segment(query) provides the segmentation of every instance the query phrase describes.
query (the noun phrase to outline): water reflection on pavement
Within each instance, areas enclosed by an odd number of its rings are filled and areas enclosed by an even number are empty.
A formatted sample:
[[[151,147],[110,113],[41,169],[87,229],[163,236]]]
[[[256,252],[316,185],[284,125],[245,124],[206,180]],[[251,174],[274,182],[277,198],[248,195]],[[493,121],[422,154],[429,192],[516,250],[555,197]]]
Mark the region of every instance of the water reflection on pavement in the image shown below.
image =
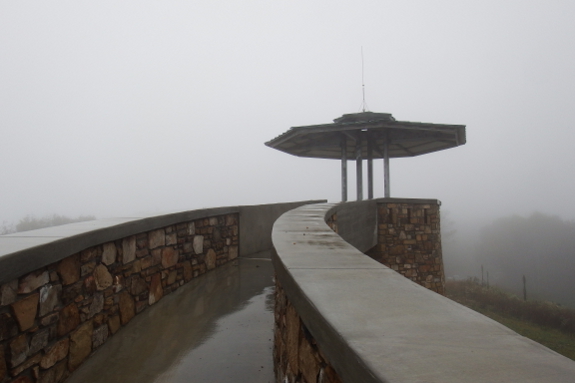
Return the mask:
[[[128,325],[111,338],[68,379],[67,383],[134,382],[142,383],[153,382],[249,382],[262,383],[274,381],[272,360],[273,334],[273,268],[269,259],[239,259],[233,262],[200,276],[135,317]]]

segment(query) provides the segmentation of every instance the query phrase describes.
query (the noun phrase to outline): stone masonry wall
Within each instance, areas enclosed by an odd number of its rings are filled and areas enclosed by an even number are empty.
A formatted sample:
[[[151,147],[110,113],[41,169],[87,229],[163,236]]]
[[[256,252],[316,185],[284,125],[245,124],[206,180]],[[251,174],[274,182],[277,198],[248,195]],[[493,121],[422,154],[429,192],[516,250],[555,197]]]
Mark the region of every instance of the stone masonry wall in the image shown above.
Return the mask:
[[[445,282],[441,246],[439,204],[402,203],[380,203],[378,207],[378,244],[366,254],[419,284],[438,293],[443,294]]]
[[[169,226],[89,248],[0,286],[0,383],[25,383],[32,382],[51,383],[62,382],[93,352],[135,316],[193,278],[237,257],[239,241],[238,214],[228,214]]]
[[[275,313],[274,366],[277,383],[342,383],[337,373],[329,363],[318,348],[316,343],[282,289],[276,279],[275,302]]]

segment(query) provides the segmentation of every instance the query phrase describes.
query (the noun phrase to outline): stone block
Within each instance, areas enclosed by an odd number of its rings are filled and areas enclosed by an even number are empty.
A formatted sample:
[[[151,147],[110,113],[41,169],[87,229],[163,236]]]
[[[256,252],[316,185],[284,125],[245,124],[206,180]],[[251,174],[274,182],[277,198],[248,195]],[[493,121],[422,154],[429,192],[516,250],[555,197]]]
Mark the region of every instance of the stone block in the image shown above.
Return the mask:
[[[57,383],[62,382],[65,380],[69,373],[67,369],[67,364],[65,359],[57,364],[52,368],[40,374],[40,378],[39,383]]]
[[[54,308],[61,304],[60,297],[62,289],[62,285],[45,285],[40,289],[39,308],[39,316],[42,317],[52,312]]]
[[[21,376],[10,382],[13,383],[33,383],[32,378],[31,378],[28,376]]]
[[[109,317],[108,321],[108,325],[110,332],[112,335],[116,333],[119,329],[121,326],[120,316],[116,315],[114,316]]]
[[[196,233],[195,227],[195,223],[193,222],[189,222],[187,226],[187,235],[195,235]]]
[[[28,355],[29,351],[29,347],[27,338],[27,334],[21,334],[15,338],[9,343],[10,347],[10,367],[13,368],[19,365],[25,361]]]
[[[65,307],[60,311],[59,319],[57,327],[57,333],[58,337],[62,337],[78,327],[80,323],[80,316],[79,311],[76,305],[73,303]]]
[[[0,286],[0,306],[5,306],[11,304],[15,302],[18,288],[18,281],[17,279],[10,282],[4,284]]]
[[[12,304],[12,308],[20,329],[20,331],[25,331],[33,326],[37,311],[38,307],[39,297],[39,293],[34,293],[36,294],[31,295]]]
[[[184,280],[185,282],[189,282],[193,277],[193,271],[191,263],[188,261],[187,261],[183,263],[183,268]]]
[[[123,276],[119,275],[115,275],[114,278],[114,285],[113,283],[112,293],[117,293],[123,290],[124,288],[124,283],[125,281]],[[104,293],[106,294],[111,291],[109,290],[105,290]]]
[[[190,242],[187,242],[183,243],[183,252],[184,254],[188,254],[193,252],[193,244]]]
[[[84,294],[89,296],[90,295],[97,291],[97,288],[95,279],[93,275],[90,275],[84,279]],[[75,299],[78,303],[78,299],[83,300],[82,295],[80,295]]]
[[[238,256],[238,246],[231,246],[229,249],[229,259],[232,260],[237,258]]]
[[[149,305],[152,305],[158,301],[163,297],[163,291],[161,277],[160,273],[159,273],[152,275],[151,281],[148,301]]]
[[[89,307],[88,318],[92,318],[95,315],[99,313],[103,310],[104,302],[104,297],[102,293],[98,293],[93,296],[93,297],[92,301]]]
[[[12,315],[8,313],[0,313],[0,341],[8,339],[13,337],[18,334],[18,326],[16,321]]]
[[[24,371],[32,367],[38,368],[38,366],[37,366],[43,356],[39,352],[38,354],[31,356],[33,357],[28,357],[25,362],[24,362],[18,366],[12,369],[11,368],[10,374],[13,376],[17,376],[23,372]],[[32,355],[31,351],[29,354]]]
[[[205,260],[206,266],[208,270],[211,270],[215,268],[216,266],[216,254],[214,250],[213,249],[209,249],[206,255]]]
[[[44,329],[34,333],[30,341],[30,348],[29,352],[31,356],[36,353],[48,345],[49,338],[50,334],[50,329]]]
[[[292,371],[296,373],[299,371],[299,360],[298,356],[299,350],[299,342],[300,338],[299,334],[300,330],[300,320],[298,315],[294,307],[291,304],[287,306],[285,318],[286,326],[286,345],[288,357],[288,363]]]
[[[162,259],[162,250],[163,249],[159,248],[151,251],[152,257],[154,261],[154,264],[157,265],[161,263]]]
[[[149,249],[145,248],[143,249],[137,249],[136,252],[136,258],[141,258],[145,257],[150,254],[150,253]]]
[[[141,259],[141,261],[140,266],[142,270],[146,270],[147,269],[155,264],[153,256],[149,255]]]
[[[161,263],[164,268],[168,268],[177,264],[179,256],[178,252],[175,248],[171,247],[167,247],[163,249],[162,250],[162,258]]]
[[[176,233],[173,233],[166,235],[166,244],[167,246],[176,245],[177,243],[177,237]]]
[[[91,321],[88,321],[80,326],[76,331],[71,334],[70,341],[68,367],[70,371],[74,370],[90,355],[92,348],[93,325]]]
[[[193,241],[193,247],[195,254],[202,254],[203,252],[204,240],[204,236],[200,235],[195,235]]]
[[[132,264],[131,274],[132,272],[132,274],[139,273],[140,273],[142,269],[141,266],[141,261],[140,259],[136,259]]]
[[[97,291],[105,290],[113,284],[113,280],[112,276],[105,265],[101,263],[95,267],[93,275]]]
[[[127,238],[125,238],[122,242],[122,263],[125,264],[131,262],[135,259],[136,247],[136,238],[135,236],[131,236]]]
[[[83,287],[84,283],[83,281],[78,281],[72,285],[64,287],[62,293],[62,303],[65,305],[75,300],[78,296],[82,294]]]
[[[93,318],[93,323],[94,327],[98,327],[102,325],[105,321],[107,318],[104,314],[105,313],[97,313]]]
[[[308,339],[304,337],[300,342],[299,353],[299,368],[306,382],[316,382],[317,378],[320,369],[319,360],[317,357],[315,352],[310,344]]]
[[[40,322],[41,326],[46,327],[50,326],[51,325],[57,323],[57,322],[59,318],[59,312],[55,312],[55,313],[50,314],[42,318],[41,318]]]
[[[146,249],[149,247],[148,243],[148,234],[146,233],[141,233],[136,235],[136,246],[137,250],[142,249]]]
[[[172,270],[168,275],[167,284],[170,285],[174,283],[175,283],[177,275],[177,271],[176,270]]]
[[[70,344],[69,338],[65,338],[57,342],[48,349],[46,351],[43,357],[40,362],[40,367],[43,369],[47,369],[53,366],[58,362],[64,359],[68,355]]]
[[[74,283],[78,281],[80,277],[80,265],[79,256],[80,255],[76,254],[65,258],[59,263],[57,267],[57,271],[64,286],[69,285]]]
[[[134,275],[132,276],[126,280],[126,285],[128,290],[131,294],[135,296],[139,295],[144,292],[148,289],[147,285],[144,279],[138,275]]]
[[[104,324],[94,330],[92,339],[93,347],[94,349],[98,347],[104,343],[107,339],[108,335],[108,325]]]
[[[4,349],[2,345],[0,345],[0,382],[2,382],[7,373],[7,368],[5,354]]]
[[[112,241],[103,245],[102,259],[102,263],[109,266],[110,265],[114,263],[115,263],[117,255],[117,250],[115,245]]]
[[[48,270],[43,272],[33,272],[21,279],[19,285],[18,290],[18,294],[26,294],[31,292],[48,283],[50,280]]]
[[[148,302],[145,300],[141,300],[136,302],[136,307],[135,307],[137,315],[138,314],[143,311],[147,306],[148,308]]]
[[[80,256],[80,261],[83,263],[87,263],[87,262],[95,260],[95,259],[98,255],[98,249],[94,247],[81,251]]]
[[[121,321],[122,325],[124,325],[130,321],[134,317],[135,313],[135,304],[133,299],[131,295],[127,291],[123,291],[123,292],[119,294],[119,306]]]
[[[236,225],[237,223],[237,219],[236,215],[231,214],[226,216],[226,220],[225,225],[228,226]]]
[[[165,246],[166,244],[166,237],[164,229],[158,229],[160,230],[151,231],[148,235],[149,248],[152,249]]]
[[[80,269],[80,273],[81,277],[85,277],[87,275],[91,274],[94,270],[96,266],[96,262],[92,261],[82,265]]]

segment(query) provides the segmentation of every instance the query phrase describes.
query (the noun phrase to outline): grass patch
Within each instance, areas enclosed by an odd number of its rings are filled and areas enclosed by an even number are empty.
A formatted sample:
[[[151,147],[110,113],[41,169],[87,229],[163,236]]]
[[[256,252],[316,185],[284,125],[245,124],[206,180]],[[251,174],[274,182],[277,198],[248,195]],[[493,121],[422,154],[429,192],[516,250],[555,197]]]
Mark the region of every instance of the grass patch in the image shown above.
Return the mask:
[[[447,281],[446,286],[446,296],[455,301],[483,314],[513,330],[521,335],[531,339],[575,361],[575,310],[564,308],[548,302],[528,301],[523,301],[496,288],[482,286],[474,280],[465,281]]]

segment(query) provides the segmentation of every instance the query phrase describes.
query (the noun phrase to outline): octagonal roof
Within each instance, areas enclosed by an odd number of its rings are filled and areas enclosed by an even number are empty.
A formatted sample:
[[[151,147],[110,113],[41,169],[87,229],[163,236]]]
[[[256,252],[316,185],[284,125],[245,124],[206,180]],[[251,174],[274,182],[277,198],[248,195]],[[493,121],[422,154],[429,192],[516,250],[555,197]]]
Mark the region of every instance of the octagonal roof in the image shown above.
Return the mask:
[[[342,135],[347,136],[347,152],[352,154],[355,150],[355,142],[360,136],[363,143],[368,141],[372,144],[373,152],[373,158],[383,158],[383,145],[387,139],[390,158],[411,157],[434,152],[466,144],[465,125],[454,125],[401,121],[397,121],[391,114],[385,113],[363,112],[352,114],[346,114],[327,124],[293,127],[281,135],[265,143],[268,146],[293,155],[304,157],[334,159],[341,159],[342,155],[341,147]],[[367,145],[362,145],[362,157],[367,158]]]

